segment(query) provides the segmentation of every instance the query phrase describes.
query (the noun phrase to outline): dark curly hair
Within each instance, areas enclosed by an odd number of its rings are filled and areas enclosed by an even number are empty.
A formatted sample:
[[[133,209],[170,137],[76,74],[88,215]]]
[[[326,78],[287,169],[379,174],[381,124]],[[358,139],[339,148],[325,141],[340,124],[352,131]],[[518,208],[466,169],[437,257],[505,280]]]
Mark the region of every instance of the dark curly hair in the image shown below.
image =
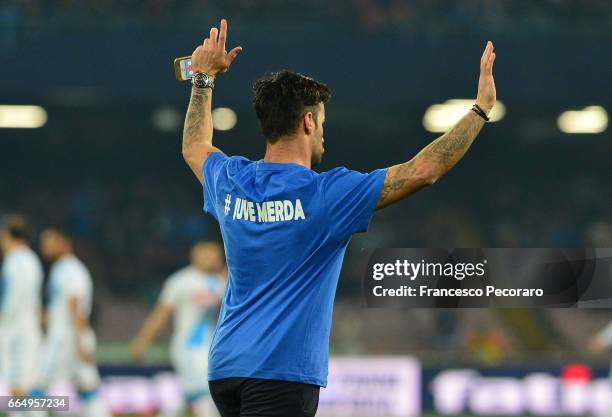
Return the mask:
[[[261,129],[264,136],[269,142],[274,143],[282,136],[288,135],[296,132],[300,120],[306,112],[312,111],[317,122],[318,111],[317,104],[327,102],[331,96],[331,92],[326,85],[311,78],[295,72],[284,70],[279,72],[271,74],[256,81],[253,88],[254,92],[254,108],[260,123]]]
[[[10,236],[15,239],[28,240],[29,236],[29,227],[27,219],[23,215],[17,214],[9,214],[2,219],[0,223],[0,229],[6,232]]]

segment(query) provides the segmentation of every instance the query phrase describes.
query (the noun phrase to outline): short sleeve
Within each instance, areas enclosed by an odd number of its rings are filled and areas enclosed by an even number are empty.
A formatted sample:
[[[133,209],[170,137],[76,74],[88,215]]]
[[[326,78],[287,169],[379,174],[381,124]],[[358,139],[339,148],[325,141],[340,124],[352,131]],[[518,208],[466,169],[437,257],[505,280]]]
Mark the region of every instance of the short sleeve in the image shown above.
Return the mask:
[[[35,287],[33,287],[36,283],[37,265],[29,259],[22,257],[18,257],[20,258],[8,260],[6,267],[3,271],[6,275],[0,280],[4,281],[3,287],[4,297],[0,301],[2,309],[0,312],[5,318],[5,322],[8,323],[19,318],[19,314],[23,314],[22,309],[23,305],[22,300],[30,296],[31,292]]]
[[[75,268],[70,268],[65,275],[67,277],[66,281],[69,285],[66,285],[66,294],[70,297],[82,297],[86,295],[87,291],[87,285],[88,277],[86,276],[84,271],[80,271]]]
[[[203,179],[204,211],[211,214],[217,219],[216,206],[217,186],[219,175],[229,158],[222,152],[214,152],[206,160],[203,167]]]
[[[179,296],[179,289],[174,280],[169,278],[164,285],[161,292],[159,299],[159,303],[169,305],[173,307],[177,305]]]
[[[19,258],[20,259],[11,261],[6,270],[7,278],[11,281],[9,285],[11,290],[11,295],[18,300],[27,295],[29,288],[36,281],[37,265],[29,259]]]
[[[366,231],[369,225],[382,190],[387,169],[376,170],[366,174],[344,168],[338,168],[322,174],[322,186],[325,203],[330,219],[332,233],[337,240],[344,241],[355,233]]]

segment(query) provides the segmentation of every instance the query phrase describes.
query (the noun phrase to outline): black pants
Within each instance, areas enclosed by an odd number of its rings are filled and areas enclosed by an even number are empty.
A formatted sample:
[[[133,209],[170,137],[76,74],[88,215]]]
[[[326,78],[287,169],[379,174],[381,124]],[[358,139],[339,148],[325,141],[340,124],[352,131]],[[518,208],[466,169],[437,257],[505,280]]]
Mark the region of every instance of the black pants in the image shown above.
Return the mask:
[[[210,391],[213,399],[222,417],[314,417],[318,407],[319,395],[319,386],[294,382],[253,378],[228,378],[209,382]]]

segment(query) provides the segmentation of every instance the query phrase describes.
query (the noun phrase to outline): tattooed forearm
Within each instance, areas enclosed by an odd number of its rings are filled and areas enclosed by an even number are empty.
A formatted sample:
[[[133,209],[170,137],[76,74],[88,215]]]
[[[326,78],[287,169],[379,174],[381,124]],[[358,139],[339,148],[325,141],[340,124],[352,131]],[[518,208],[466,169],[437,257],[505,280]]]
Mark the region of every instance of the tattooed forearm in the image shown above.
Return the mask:
[[[377,207],[379,209],[395,202],[434,182],[452,168],[464,155],[484,125],[484,120],[473,112],[468,113],[448,132],[428,145],[411,160],[405,163],[391,167],[388,169]]]
[[[438,177],[442,176],[456,164],[465,154],[484,125],[484,120],[473,112],[469,112],[448,132],[424,148],[417,156],[431,163]]]
[[[197,88],[192,88],[191,96],[185,120],[183,133],[182,152],[183,158],[200,182],[203,183],[203,176],[202,172],[204,164],[210,154],[220,150],[212,145],[213,128],[212,121],[211,108],[212,90],[208,88]]]
[[[184,126],[183,135],[183,152],[188,152],[199,145],[205,144],[212,145],[212,130],[210,94],[211,89],[201,89],[193,88]]]

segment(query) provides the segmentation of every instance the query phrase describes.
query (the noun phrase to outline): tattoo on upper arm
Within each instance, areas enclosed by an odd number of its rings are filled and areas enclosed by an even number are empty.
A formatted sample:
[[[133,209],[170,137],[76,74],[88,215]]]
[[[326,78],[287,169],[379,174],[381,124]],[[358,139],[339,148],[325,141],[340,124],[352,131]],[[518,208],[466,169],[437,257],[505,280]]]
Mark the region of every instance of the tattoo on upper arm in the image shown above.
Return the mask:
[[[384,183],[379,200],[379,204],[380,203],[384,202],[391,192],[401,190],[407,180],[415,174],[416,170],[414,166],[414,160],[412,160],[400,165],[396,170],[388,172],[387,176],[385,179]]]
[[[201,130],[204,123],[204,114],[208,100],[210,99],[210,93],[209,89],[195,90],[194,88],[190,101],[184,127],[183,147],[188,150],[194,145],[206,139],[202,134]]]

